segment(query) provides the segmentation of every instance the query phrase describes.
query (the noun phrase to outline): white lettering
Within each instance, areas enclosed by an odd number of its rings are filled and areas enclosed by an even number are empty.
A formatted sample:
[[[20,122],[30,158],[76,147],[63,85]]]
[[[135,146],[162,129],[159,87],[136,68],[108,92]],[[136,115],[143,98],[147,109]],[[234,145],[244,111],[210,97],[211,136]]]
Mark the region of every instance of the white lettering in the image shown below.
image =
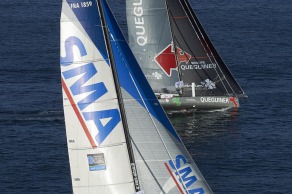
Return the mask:
[[[135,17],[135,24],[140,25],[144,25],[144,19],[143,18]]]
[[[140,32],[137,30],[136,34],[139,35],[144,35],[145,33],[145,28],[142,26],[136,26],[136,29],[140,29]]]
[[[141,46],[145,46],[147,43],[147,37],[143,36],[138,36],[137,39],[137,43]]]
[[[228,98],[224,98],[210,97],[201,97],[200,100],[202,103],[229,103],[229,99]]]
[[[143,8],[141,6],[143,2],[142,0],[139,0],[139,2],[133,3],[134,8],[133,11],[133,12],[136,17],[134,17],[134,21],[135,25],[137,38],[136,37],[137,44],[141,46],[145,46],[147,43],[147,36],[145,36],[145,32],[144,19],[142,16],[143,16]]]
[[[134,13],[137,17],[141,17],[143,14],[143,8],[141,7],[134,7]]]
[[[199,64],[196,62],[191,62],[191,64],[183,65],[180,66],[182,70],[188,70],[193,69],[197,70],[204,69],[213,69],[211,68],[215,69],[216,68],[216,64]]]
[[[79,7],[83,8],[90,7],[93,5],[92,1],[83,1],[85,2],[80,2],[80,4],[78,3],[70,3],[71,10],[72,9],[81,8]]]

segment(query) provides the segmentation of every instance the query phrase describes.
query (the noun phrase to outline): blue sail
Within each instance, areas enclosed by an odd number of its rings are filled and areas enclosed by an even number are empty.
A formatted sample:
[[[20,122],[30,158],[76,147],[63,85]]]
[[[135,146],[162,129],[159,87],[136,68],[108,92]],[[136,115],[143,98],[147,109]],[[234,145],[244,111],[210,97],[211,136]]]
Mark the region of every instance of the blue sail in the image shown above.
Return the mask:
[[[108,6],[103,0],[103,5],[105,13],[105,16],[110,35],[111,41],[111,45],[117,68],[117,71],[120,85],[135,99],[143,106],[146,105],[152,115],[162,122],[166,129],[168,129],[171,134],[179,140],[179,138],[168,118],[165,114],[164,110],[161,107],[147,80],[135,58],[128,44]],[[142,99],[143,99],[145,103],[144,105]]]
[[[127,120],[127,124],[129,129],[136,167],[138,174],[139,188],[146,193],[212,193],[202,175],[190,156],[172,125],[166,114],[155,96],[141,69],[129,47],[120,29],[105,0],[101,0],[110,40],[110,45],[118,78],[118,82],[121,89],[123,103]]]

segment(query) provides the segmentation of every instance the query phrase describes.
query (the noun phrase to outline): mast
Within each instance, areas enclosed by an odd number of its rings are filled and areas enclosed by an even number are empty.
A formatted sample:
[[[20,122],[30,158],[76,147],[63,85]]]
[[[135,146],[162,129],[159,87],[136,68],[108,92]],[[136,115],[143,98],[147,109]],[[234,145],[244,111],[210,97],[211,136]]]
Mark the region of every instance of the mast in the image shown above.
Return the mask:
[[[110,63],[112,71],[114,78],[114,82],[117,93],[117,97],[121,114],[122,123],[125,135],[128,152],[131,166],[135,189],[136,192],[140,191],[140,188],[138,176],[136,169],[136,167],[134,155],[131,142],[131,139],[127,122],[125,110],[121,91],[120,86],[118,82],[118,77],[114,58],[112,52],[112,50],[110,42],[110,38],[108,33],[108,29],[105,18],[101,0],[97,0],[98,7],[99,9],[102,26],[103,31],[104,35]]]
[[[219,77],[219,81],[221,81],[221,82],[227,93],[229,92],[224,83],[225,75],[222,70],[218,62],[217,61],[215,56],[212,51],[215,51],[216,56],[219,56],[219,59],[221,59],[221,63],[225,64],[220,56],[219,55],[219,54],[213,46],[213,48],[208,45],[213,45],[209,40],[209,44],[207,43],[205,39],[206,33],[203,34],[202,31],[204,32],[200,23],[194,13],[188,1],[182,0],[184,1],[180,1],[183,7],[186,14],[189,15],[188,17],[195,31],[196,31],[195,26],[197,27],[198,31],[197,35],[201,42],[203,40],[202,45],[210,61],[215,64],[218,65],[220,71],[223,76],[223,78]],[[233,95],[235,95],[236,94],[232,87],[227,79],[226,80],[227,84],[232,91]],[[220,74],[219,74],[216,69],[216,73],[220,76]],[[231,78],[233,78],[233,77],[231,74]],[[227,69],[227,66],[225,65],[226,67]],[[210,56],[209,54],[210,52]],[[214,59],[214,63],[213,61]]]
[[[217,60],[219,60],[219,63],[223,63],[224,64],[224,68],[226,68],[230,75],[230,79],[237,85],[242,93],[243,94],[238,94],[233,88],[230,84],[228,80],[226,80],[229,86],[234,94],[235,95],[239,97],[247,97],[241,87],[236,80],[229,69],[227,65],[225,65],[225,63],[220,55],[212,43],[204,29],[195,13],[194,12],[188,0],[181,0],[181,1],[184,7],[185,6],[188,11],[189,15],[191,16],[190,21],[196,25],[199,30],[200,33],[204,42],[211,54],[214,59],[216,64],[218,64]],[[221,69],[220,67],[220,70],[223,75],[224,74]]]
[[[177,65],[178,73],[179,81],[182,81],[181,74],[182,74],[180,70],[178,57],[177,52],[177,48],[174,40],[175,36],[174,38],[174,33],[172,31],[172,23],[170,21],[170,14],[169,16],[170,12],[169,14],[168,4],[167,0],[165,2],[167,13],[168,21],[170,26],[170,30],[172,41],[174,51],[176,64]]]

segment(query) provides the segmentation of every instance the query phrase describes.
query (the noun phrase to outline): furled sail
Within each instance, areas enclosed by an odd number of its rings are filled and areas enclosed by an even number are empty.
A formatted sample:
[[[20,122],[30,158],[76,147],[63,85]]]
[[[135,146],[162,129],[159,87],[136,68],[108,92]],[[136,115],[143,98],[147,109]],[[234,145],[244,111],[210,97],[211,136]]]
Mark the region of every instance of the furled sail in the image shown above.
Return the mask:
[[[244,96],[245,94],[221,58],[211,42],[187,0],[150,0],[146,1],[138,0],[127,0],[127,15],[129,40],[129,44],[133,52],[155,92],[163,92],[163,88],[171,88],[170,91],[174,91],[181,96],[191,97],[195,92],[197,96]],[[165,75],[158,77],[150,77],[148,72],[154,71],[157,72],[160,68],[160,74]],[[139,38],[142,32],[147,41],[144,45],[139,44]],[[164,78],[171,78],[174,74],[177,79],[175,81],[166,83]],[[161,83],[160,90],[156,87],[157,83]],[[153,47],[153,45],[161,45],[161,47]],[[165,21],[164,25],[159,21]],[[196,91],[192,91],[194,86]],[[153,83],[150,80],[155,79]]]
[[[198,193],[212,193],[212,192],[181,141],[155,96],[118,26],[105,0],[91,1],[86,4],[79,0],[64,0],[62,9],[61,22],[61,67],[64,108],[73,191],[75,193],[118,194],[149,193],[153,194]]]

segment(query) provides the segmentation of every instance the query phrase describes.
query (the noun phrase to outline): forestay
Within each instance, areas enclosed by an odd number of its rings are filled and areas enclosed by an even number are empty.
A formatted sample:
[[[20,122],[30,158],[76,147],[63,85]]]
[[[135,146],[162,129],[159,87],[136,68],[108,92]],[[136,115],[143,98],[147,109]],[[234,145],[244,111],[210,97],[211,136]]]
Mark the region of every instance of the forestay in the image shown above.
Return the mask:
[[[206,182],[182,143],[155,96],[127,44],[107,4],[104,0],[84,2],[79,0],[63,1],[61,20],[61,65],[64,108],[73,191],[75,193],[118,194],[148,193],[152,194],[197,193],[212,193]]]

